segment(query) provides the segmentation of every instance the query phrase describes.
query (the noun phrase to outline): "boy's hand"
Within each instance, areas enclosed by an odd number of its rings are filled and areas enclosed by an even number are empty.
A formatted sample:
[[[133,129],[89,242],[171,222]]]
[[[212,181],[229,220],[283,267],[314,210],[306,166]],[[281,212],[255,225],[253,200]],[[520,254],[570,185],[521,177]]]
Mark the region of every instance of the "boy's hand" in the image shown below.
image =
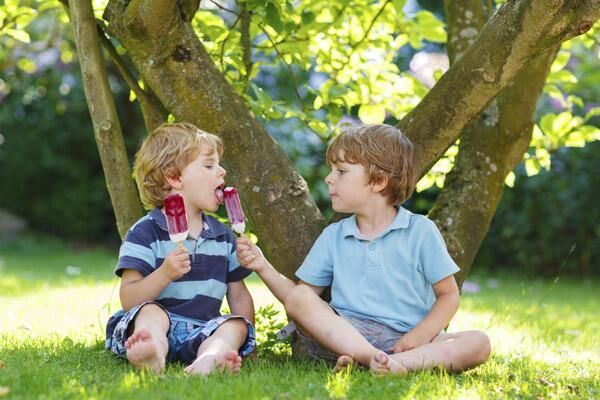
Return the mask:
[[[267,267],[268,263],[261,250],[245,236],[237,238],[237,247],[236,252],[238,260],[243,267],[255,271],[259,273]]]
[[[410,331],[404,335],[397,341],[392,350],[393,353],[398,353],[414,349],[428,343],[432,341],[425,336],[414,333],[414,331]]]
[[[177,248],[168,254],[160,268],[172,282],[178,279],[191,270],[191,264],[188,251],[183,245],[177,247]]]

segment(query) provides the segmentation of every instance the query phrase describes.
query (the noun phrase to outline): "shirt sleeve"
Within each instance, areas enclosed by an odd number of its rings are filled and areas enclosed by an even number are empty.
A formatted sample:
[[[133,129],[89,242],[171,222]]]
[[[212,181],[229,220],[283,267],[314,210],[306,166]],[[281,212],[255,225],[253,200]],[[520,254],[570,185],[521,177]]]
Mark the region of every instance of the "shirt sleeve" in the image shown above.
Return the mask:
[[[449,276],[454,274],[460,270],[448,252],[443,238],[436,225],[432,221],[428,221],[428,230],[425,235],[421,244],[419,254],[418,252],[419,262],[427,282],[432,285]]]
[[[296,276],[300,279],[312,285],[316,286],[325,287],[331,285],[333,278],[333,262],[332,251],[333,239],[331,235],[332,229],[326,228],[316,240],[301,266],[296,272]]]
[[[128,231],[119,251],[119,258],[115,270],[115,274],[120,277],[125,269],[130,269],[138,271],[145,277],[155,270],[156,256],[150,245],[152,241],[142,234],[143,229],[140,225],[136,225]]]
[[[230,251],[228,257],[228,264],[227,283],[232,282],[238,281],[242,280],[250,275],[253,271],[249,269],[242,267],[239,262],[237,258],[236,250],[237,246],[235,236],[230,232],[232,243]]]

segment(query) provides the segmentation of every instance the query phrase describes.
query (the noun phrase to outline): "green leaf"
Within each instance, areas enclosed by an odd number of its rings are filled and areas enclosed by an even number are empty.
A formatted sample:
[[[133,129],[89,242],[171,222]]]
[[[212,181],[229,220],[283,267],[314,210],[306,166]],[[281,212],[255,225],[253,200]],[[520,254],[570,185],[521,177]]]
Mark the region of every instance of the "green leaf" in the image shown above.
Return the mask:
[[[435,17],[431,12],[427,11],[419,11],[416,16],[417,26],[423,37],[427,40],[434,42],[442,43],[446,42],[447,38],[446,32],[444,28],[444,24]]]
[[[512,171],[507,174],[507,175],[504,182],[508,187],[514,187],[515,179],[515,175],[513,171]]]
[[[435,182],[435,179],[432,175],[428,174],[424,176],[416,183],[415,190],[419,193],[433,186]]]
[[[392,0],[392,3],[395,10],[397,14],[402,15],[403,13],[403,9],[406,3],[406,0]]]
[[[573,115],[567,111],[556,116],[552,123],[552,132],[560,136],[566,133],[570,130],[570,124],[573,119]]]
[[[8,29],[4,31],[4,32],[15,39],[25,43],[29,43],[31,42],[29,34],[22,30]]]
[[[590,142],[596,140],[600,140],[600,128],[597,127],[592,125],[584,125],[577,129],[581,134],[586,142]]]
[[[320,96],[316,96],[313,103],[313,108],[316,110],[320,110],[323,105],[323,98]]]
[[[575,83],[577,82],[577,78],[573,75],[573,73],[567,70],[561,70],[556,72],[552,73],[548,76],[548,82],[555,83]]]
[[[328,129],[327,125],[323,122],[318,120],[312,120],[308,122],[308,124],[309,128],[318,134],[323,137],[327,137],[329,132]]]
[[[360,106],[358,113],[358,115],[362,122],[366,124],[374,124],[383,123],[385,116],[385,108],[380,105],[371,105],[365,104]]]
[[[572,54],[568,51],[563,51],[561,50],[556,57],[551,67],[551,73],[554,73],[559,71],[563,69],[567,64],[570,59],[571,55]]]
[[[552,136],[554,132],[553,127],[554,120],[556,119],[556,114],[550,113],[543,116],[540,121],[539,126],[542,131],[545,135]]]
[[[540,166],[533,158],[529,158],[525,160],[525,167],[527,176],[533,176],[538,174],[540,170]]]
[[[587,112],[584,118],[585,123],[586,122],[590,120],[592,118],[596,116],[600,116],[600,107],[594,107]]]
[[[273,3],[268,3],[266,7],[266,13],[265,17],[266,21],[275,31],[279,32],[283,29],[283,25],[279,11]]]
[[[312,11],[308,10],[304,10],[301,16],[302,24],[306,26],[314,22],[316,18],[315,14]]]
[[[576,131],[571,132],[565,142],[565,146],[570,147],[585,147],[586,142],[584,136],[580,131],[576,130]]]
[[[253,83],[250,83],[251,86],[254,92],[257,97],[257,99],[263,108],[267,109],[271,107],[273,102],[271,98],[264,90]]]

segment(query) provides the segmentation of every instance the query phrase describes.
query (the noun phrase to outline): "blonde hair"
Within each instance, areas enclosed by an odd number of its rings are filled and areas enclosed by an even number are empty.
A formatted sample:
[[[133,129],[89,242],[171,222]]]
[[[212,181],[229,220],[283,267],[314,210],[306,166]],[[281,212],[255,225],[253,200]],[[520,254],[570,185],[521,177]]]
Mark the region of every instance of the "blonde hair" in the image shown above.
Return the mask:
[[[370,182],[381,182],[386,176],[389,182],[381,192],[394,205],[400,205],[411,196],[415,185],[415,158],[413,144],[399,129],[385,124],[373,124],[371,125],[361,125],[349,128],[344,131],[331,142],[327,150],[327,161],[331,164],[339,162],[345,162],[353,164],[360,164],[365,167]]]
[[[184,168],[199,155],[203,145],[208,147],[222,156],[223,146],[221,139],[214,135],[203,131],[188,122],[162,124],[145,138],[135,156],[134,169],[134,177],[143,205],[148,209],[155,207],[162,207],[164,198],[172,189],[166,178],[179,176]]]

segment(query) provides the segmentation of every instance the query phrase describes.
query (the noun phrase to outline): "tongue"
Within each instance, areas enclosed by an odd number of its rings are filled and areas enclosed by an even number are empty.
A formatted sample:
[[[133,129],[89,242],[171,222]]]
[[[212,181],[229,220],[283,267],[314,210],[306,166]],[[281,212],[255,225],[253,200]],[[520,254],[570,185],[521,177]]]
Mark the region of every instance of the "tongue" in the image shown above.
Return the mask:
[[[224,197],[222,189],[219,188],[215,190],[215,195],[219,203],[222,204],[224,200]]]

